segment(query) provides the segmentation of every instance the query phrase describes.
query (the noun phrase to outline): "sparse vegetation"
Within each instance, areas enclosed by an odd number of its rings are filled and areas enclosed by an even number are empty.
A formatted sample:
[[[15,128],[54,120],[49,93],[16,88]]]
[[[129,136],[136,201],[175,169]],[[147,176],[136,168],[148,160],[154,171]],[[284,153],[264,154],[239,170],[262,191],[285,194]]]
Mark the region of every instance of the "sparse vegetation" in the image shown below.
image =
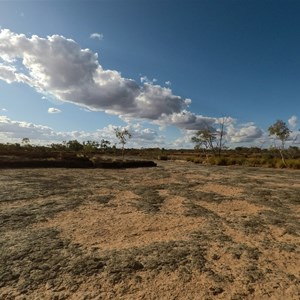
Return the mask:
[[[115,131],[116,138],[120,141],[119,142],[122,146],[122,157],[124,160],[124,152],[125,144],[128,142],[126,141],[132,137],[132,136],[130,132],[126,129],[120,130],[122,129],[116,128]]]
[[[275,148],[278,148],[279,151],[281,156],[282,161],[284,166],[287,166],[284,156],[283,152],[284,150],[285,143],[289,137],[291,132],[291,131],[288,127],[285,122],[281,120],[277,120],[275,123],[268,128],[269,134],[270,136],[274,136],[281,141],[281,146],[279,147],[276,146],[275,141],[274,144]]]
[[[224,129],[224,124],[225,120],[224,118],[220,124],[220,128],[216,129],[216,128],[212,126],[206,125],[204,129],[198,130],[191,140],[195,145],[195,149],[198,150],[202,150],[205,154],[208,150],[209,151],[216,155],[220,156],[222,151],[224,148],[225,144],[223,139],[225,134]]]
[[[216,156],[212,154],[205,157],[191,156],[187,156],[186,160],[191,162],[198,163],[214,165],[228,166],[235,165],[255,167],[280,168],[300,169],[300,150],[298,147],[295,153],[294,158],[285,159],[284,162],[281,158],[274,155],[272,150],[266,150],[261,153],[252,153],[246,152],[240,153],[233,150],[227,150],[227,152],[223,151],[224,152],[222,156]],[[284,156],[284,152],[288,155],[289,148],[287,150],[282,152]]]
[[[285,159],[283,163],[280,153],[277,149],[262,149],[254,147],[249,148],[245,147],[238,147],[234,149],[222,149],[222,155],[216,155],[214,151],[205,150],[205,153],[199,153],[198,150],[170,150],[155,148],[133,149],[126,149],[126,155],[128,157],[164,160],[184,160],[198,164],[209,165],[220,165],[229,166],[234,165],[258,167],[277,168],[283,168],[300,169],[300,147],[292,146],[287,149],[280,150]],[[100,144],[94,141],[89,141],[81,143],[74,139],[73,141],[65,142],[61,144],[52,144],[48,146],[39,146],[27,144],[0,144],[0,159],[1,155],[5,161],[11,160],[17,157],[24,159],[28,162],[29,159],[50,159],[54,160],[63,158],[74,159],[82,156],[96,160],[101,160],[102,155],[116,159],[117,156],[121,156],[124,160],[124,149],[118,149],[110,144],[108,140],[102,140]]]
[[[179,299],[211,299],[220,295],[226,299],[261,299],[265,292],[274,299],[299,299],[299,237],[300,223],[298,214],[299,206],[299,172],[294,170],[278,170],[231,167],[224,172],[224,167],[175,162],[169,160],[159,162],[157,169],[141,169],[120,171],[100,169],[79,170],[59,169],[53,170],[39,169],[7,170],[0,175],[1,188],[0,203],[0,299],[32,299],[36,298],[51,299],[96,299],[126,299],[151,298],[172,299],[175,295]]]

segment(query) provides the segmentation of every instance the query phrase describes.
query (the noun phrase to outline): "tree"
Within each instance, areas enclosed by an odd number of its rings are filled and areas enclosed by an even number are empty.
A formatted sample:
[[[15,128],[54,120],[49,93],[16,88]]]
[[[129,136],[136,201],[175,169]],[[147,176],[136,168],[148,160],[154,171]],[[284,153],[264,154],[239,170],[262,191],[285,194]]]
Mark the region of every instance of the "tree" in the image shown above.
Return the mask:
[[[122,144],[122,157],[124,161],[124,150],[125,144],[128,142],[126,141],[132,137],[132,136],[130,132],[126,129],[120,130],[122,129],[116,128],[114,131],[116,136],[119,141],[120,144]]]
[[[62,151],[66,150],[66,146],[65,144],[57,143],[52,143],[50,146],[52,150],[57,151]]]
[[[69,150],[74,151],[79,151],[83,149],[83,145],[79,142],[76,140],[71,140],[67,142],[66,145]]]
[[[288,127],[285,122],[281,120],[277,120],[275,123],[268,128],[269,134],[270,136],[274,136],[280,140],[281,142],[281,147],[277,147],[276,146],[276,144],[274,143],[276,148],[279,150],[281,157],[282,161],[286,167],[286,163],[283,155],[283,151],[285,146],[285,143],[288,139],[290,135],[291,131]]]
[[[101,150],[105,151],[105,150],[109,148],[110,144],[111,144],[110,141],[102,139],[100,143],[100,146]]]
[[[281,142],[281,149],[284,149],[285,143],[289,137],[291,132],[291,131],[288,127],[285,122],[281,120],[277,120],[275,123],[268,128],[269,134],[270,136],[275,135]]]
[[[210,149],[214,151],[215,147],[215,143],[216,139],[215,132],[211,129],[203,129],[196,132],[195,136],[192,137],[191,141],[196,144],[195,147],[197,149],[201,149],[208,150]]]
[[[83,142],[82,147],[83,145],[83,150],[84,154],[87,154],[97,150],[99,146],[99,143],[95,141],[92,141],[88,140],[87,142]]]
[[[29,145],[30,141],[30,139],[26,137],[25,136],[22,140],[22,144],[25,145]]]
[[[198,130],[195,135],[191,139],[192,142],[196,144],[195,147],[197,149],[202,149],[205,151],[210,150],[216,155],[220,156],[225,143],[224,142],[223,138],[225,134],[224,127],[225,119],[223,118],[222,122],[220,123],[220,127],[221,128],[217,129],[211,126],[206,126],[206,128],[204,129]]]

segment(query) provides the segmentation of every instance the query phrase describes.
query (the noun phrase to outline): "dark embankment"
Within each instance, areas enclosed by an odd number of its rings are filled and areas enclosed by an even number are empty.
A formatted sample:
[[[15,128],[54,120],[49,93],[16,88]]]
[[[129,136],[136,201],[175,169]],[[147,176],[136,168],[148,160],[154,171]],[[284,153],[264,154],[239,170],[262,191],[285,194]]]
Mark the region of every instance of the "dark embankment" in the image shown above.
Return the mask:
[[[72,159],[52,160],[30,159],[0,159],[0,169],[5,169],[28,168],[95,168],[116,169],[129,168],[150,167],[154,167],[157,165],[152,161],[118,161],[106,160],[93,162],[87,158],[83,158]]]
[[[126,168],[130,168],[149,167],[156,167],[157,165],[155,162],[151,161],[146,161],[140,160],[142,161],[99,161],[94,163],[94,167],[99,168],[103,168],[112,169],[117,168],[115,169]]]

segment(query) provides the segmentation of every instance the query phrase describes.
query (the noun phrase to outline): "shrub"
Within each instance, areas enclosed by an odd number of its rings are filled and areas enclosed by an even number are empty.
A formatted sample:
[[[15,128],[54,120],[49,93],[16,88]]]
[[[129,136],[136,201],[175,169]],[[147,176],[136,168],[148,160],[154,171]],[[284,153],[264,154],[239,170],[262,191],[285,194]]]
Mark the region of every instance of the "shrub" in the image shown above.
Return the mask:
[[[199,164],[197,163],[203,163],[203,158],[196,156],[198,157],[188,157],[187,156],[186,161],[195,163]]]
[[[194,158],[193,162],[199,164],[197,163],[201,163],[204,161],[200,158]]]
[[[267,160],[275,158],[273,157],[275,156],[271,153],[264,153],[263,155],[262,153],[262,158]]]
[[[194,162],[194,157],[188,157],[187,156],[186,161],[190,162]]]
[[[214,156],[212,156],[208,158],[207,161],[209,164],[214,165],[216,164],[216,160]]]
[[[300,169],[300,159],[289,159],[286,161],[288,168],[296,169]]]
[[[275,168],[276,164],[276,161],[273,159],[268,161],[266,166],[269,168]]]
[[[246,160],[245,158],[237,158],[236,163],[236,164],[240,165],[244,165]]]
[[[216,165],[220,165],[224,166],[228,165],[229,159],[225,157],[219,156],[221,157],[216,157],[215,159],[215,163]]]
[[[277,159],[275,164],[276,168],[286,168],[286,164],[281,160],[279,160]]]
[[[212,165],[222,165],[224,166],[229,165],[229,158],[227,158],[222,156],[218,157],[213,156],[208,158],[207,162]]]
[[[166,155],[159,155],[158,158],[158,160],[163,160],[164,161],[168,160],[168,156]]]
[[[282,160],[278,157],[274,157],[274,155],[270,153],[263,153],[261,156],[256,154],[251,157],[246,157],[244,154],[243,156],[235,154],[232,154],[228,156],[217,156],[199,157],[199,155],[195,156],[190,156],[186,157],[186,161],[197,163],[215,165],[221,165],[225,166],[234,165],[242,165],[252,167],[256,167],[279,168],[283,168],[300,169],[300,159],[293,159],[291,158],[286,160],[286,167]]]

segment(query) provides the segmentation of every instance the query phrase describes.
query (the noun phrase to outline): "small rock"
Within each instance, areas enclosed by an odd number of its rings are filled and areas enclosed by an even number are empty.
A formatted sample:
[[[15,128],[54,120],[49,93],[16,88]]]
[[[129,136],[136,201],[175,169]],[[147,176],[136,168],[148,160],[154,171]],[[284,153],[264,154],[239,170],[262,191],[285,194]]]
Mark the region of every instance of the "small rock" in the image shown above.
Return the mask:
[[[213,260],[219,260],[220,258],[220,256],[216,254],[215,253],[212,257]]]
[[[224,291],[224,289],[220,287],[211,287],[210,290],[212,291],[213,295],[217,295],[223,293]]]

